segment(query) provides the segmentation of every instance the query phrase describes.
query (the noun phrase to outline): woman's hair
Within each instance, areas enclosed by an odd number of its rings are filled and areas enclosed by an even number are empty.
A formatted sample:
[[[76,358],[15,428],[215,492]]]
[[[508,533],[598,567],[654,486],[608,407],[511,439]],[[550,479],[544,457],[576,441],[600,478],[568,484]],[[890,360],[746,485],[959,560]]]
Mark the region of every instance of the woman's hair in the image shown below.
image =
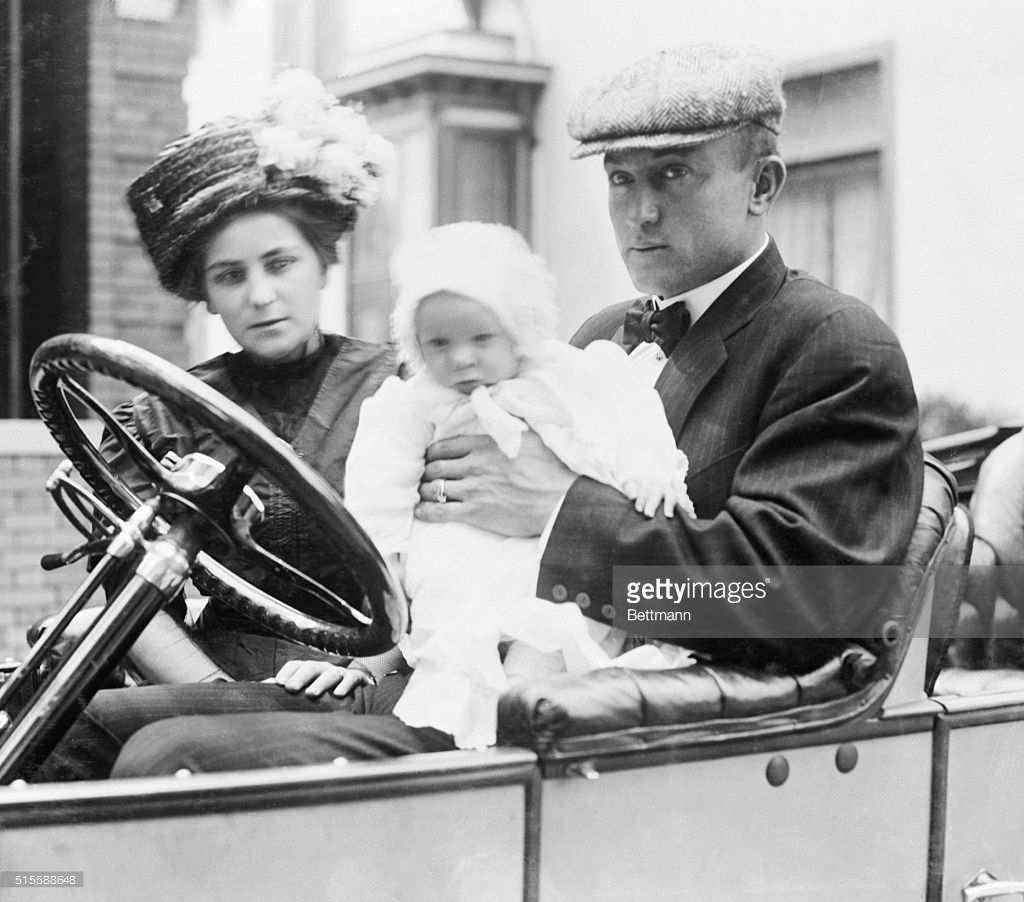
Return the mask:
[[[183,298],[206,301],[204,274],[206,252],[213,238],[229,224],[245,216],[255,213],[268,213],[281,216],[293,224],[316,255],[323,270],[339,262],[337,246],[343,234],[351,229],[351,220],[339,221],[338,215],[324,216],[310,209],[299,200],[287,201],[258,201],[241,209],[236,209],[212,225],[193,244],[194,250],[187,256],[181,269],[181,277],[173,293]]]

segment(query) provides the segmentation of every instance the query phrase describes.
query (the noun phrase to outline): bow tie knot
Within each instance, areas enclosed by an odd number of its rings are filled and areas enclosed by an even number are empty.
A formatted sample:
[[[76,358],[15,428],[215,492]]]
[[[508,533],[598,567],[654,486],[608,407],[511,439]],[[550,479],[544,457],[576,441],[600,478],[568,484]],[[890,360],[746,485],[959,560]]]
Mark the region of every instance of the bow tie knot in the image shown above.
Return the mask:
[[[624,326],[624,344],[629,352],[642,342],[657,342],[667,357],[671,354],[677,344],[690,325],[690,316],[684,301],[679,301],[661,310],[656,308],[653,299],[637,300],[626,312]]]

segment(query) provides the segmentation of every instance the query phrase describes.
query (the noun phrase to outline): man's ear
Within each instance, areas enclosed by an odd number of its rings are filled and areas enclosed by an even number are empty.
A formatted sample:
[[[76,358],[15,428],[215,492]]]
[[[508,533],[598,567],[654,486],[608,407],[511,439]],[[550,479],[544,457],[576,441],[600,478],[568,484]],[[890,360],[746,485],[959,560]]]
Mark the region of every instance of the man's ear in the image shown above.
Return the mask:
[[[775,154],[758,160],[754,175],[754,187],[748,208],[751,215],[762,216],[767,214],[768,210],[782,189],[786,178],[786,168],[782,159]]]

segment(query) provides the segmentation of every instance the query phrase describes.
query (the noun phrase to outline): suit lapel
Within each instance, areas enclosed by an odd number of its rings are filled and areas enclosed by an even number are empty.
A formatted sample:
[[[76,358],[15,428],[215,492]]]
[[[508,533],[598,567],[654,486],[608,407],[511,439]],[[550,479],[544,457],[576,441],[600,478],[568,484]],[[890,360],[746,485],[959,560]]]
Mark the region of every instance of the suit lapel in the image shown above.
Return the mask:
[[[758,311],[775,296],[785,279],[786,268],[772,239],[764,252],[708,309],[682,338],[654,384],[664,403],[668,420],[678,441],[690,410],[709,382],[728,359],[725,341],[747,324]]]
[[[654,387],[661,397],[665,407],[667,419],[678,442],[688,414],[696,400],[710,380],[726,361],[727,354],[723,341],[716,335],[712,334],[699,341],[687,341],[688,336],[684,336],[659,375]]]

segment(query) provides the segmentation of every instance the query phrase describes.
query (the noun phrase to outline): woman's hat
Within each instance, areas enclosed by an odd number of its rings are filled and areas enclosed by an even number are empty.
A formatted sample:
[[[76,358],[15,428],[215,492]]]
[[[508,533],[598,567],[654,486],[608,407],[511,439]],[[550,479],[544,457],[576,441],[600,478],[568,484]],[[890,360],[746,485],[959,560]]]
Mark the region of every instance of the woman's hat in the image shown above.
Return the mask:
[[[403,359],[415,369],[421,369],[423,363],[415,331],[415,314],[421,302],[431,295],[445,290],[478,301],[492,312],[515,343],[522,357],[531,357],[538,351],[540,342],[555,337],[557,314],[554,277],[540,257],[532,253],[528,244],[519,232],[506,225],[476,222],[459,222],[434,228],[402,244],[391,258],[392,281],[398,292],[392,317],[392,331]]]
[[[371,206],[379,191],[379,179],[393,163],[394,152],[391,144],[371,131],[365,117],[355,108],[341,105],[313,75],[293,68],[278,75],[261,114],[251,119],[229,118],[209,123],[168,145],[150,168],[131,184],[126,195],[143,242],[164,288],[191,300],[199,300],[196,287],[182,281],[193,254],[200,250],[211,229],[235,213],[267,204],[297,203],[311,214],[337,226],[338,237],[354,226],[358,206]]]

